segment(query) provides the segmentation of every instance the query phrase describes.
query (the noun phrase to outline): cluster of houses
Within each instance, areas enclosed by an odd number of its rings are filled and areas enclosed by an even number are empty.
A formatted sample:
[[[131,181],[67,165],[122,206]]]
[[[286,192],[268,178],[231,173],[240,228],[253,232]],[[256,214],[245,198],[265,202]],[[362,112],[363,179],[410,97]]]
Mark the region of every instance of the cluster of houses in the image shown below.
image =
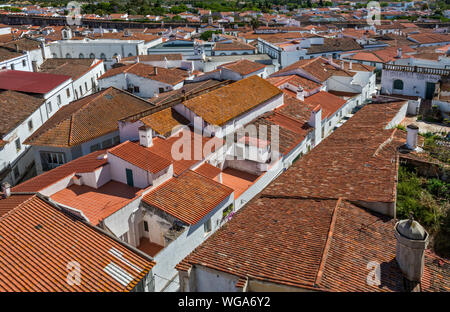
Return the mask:
[[[296,26],[228,29],[212,23],[200,28],[116,29],[47,26],[35,27],[1,25],[0,41],[0,215],[0,291],[329,291],[450,291],[449,264],[427,248],[428,234],[415,220],[396,224],[396,191],[400,148],[417,155],[417,129],[408,127],[408,136],[396,128],[407,114],[417,115],[422,100],[432,100],[447,108],[450,36],[439,28],[421,29],[400,23],[391,23],[391,28],[341,29],[325,26]],[[386,263],[379,285],[366,284],[367,262]],[[215,31],[210,40],[202,40],[198,36],[209,28]],[[83,278],[77,279],[76,270],[81,270]]]

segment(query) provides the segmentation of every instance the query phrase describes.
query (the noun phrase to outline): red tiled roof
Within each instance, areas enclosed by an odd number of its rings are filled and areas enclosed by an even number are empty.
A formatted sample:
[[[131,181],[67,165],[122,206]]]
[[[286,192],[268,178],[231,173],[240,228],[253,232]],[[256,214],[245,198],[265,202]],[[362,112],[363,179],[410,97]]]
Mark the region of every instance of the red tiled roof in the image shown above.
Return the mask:
[[[80,210],[87,218],[91,224],[96,225],[101,221],[122,208],[138,197],[139,197],[139,189],[116,181],[111,181],[96,189],[85,185],[76,185],[74,184],[52,195],[51,194],[51,199],[61,204]]]
[[[149,272],[155,263],[108,236],[99,230],[73,218],[66,215],[37,196],[33,196],[0,218],[0,287],[0,291],[17,292],[25,291],[50,292],[68,291],[73,292],[114,292],[131,291]],[[81,271],[80,285],[75,283],[71,285],[67,282],[67,273],[74,269],[70,262],[79,263]]]
[[[99,156],[105,153],[105,150],[100,150],[81,157],[74,160],[49,171],[45,172],[22,183],[12,188],[12,192],[38,192],[53,184],[66,177],[78,172],[81,173],[90,172],[106,164],[107,164],[107,159]]]
[[[158,137],[153,138],[153,145],[147,149],[150,151],[168,160],[172,161],[174,168],[174,174],[179,175],[193,166],[209,155],[223,145],[223,140],[216,137],[205,137],[198,133],[185,129],[166,139]],[[182,154],[186,153],[187,159],[174,159],[172,152],[172,148],[175,143],[180,144],[178,151]],[[195,153],[195,142],[196,138],[201,144],[201,150],[203,155],[199,155],[199,158]],[[206,144],[212,147],[212,150],[206,150],[205,148]],[[188,148],[188,151],[184,151],[184,147]]]
[[[198,222],[222,202],[227,197],[234,191],[228,187],[203,176],[190,170],[177,177],[171,179],[158,187],[143,197],[143,202],[160,209],[186,223],[192,225]]]
[[[340,199],[321,200],[281,197],[275,195],[256,198],[242,209],[227,223],[176,266],[178,270],[186,270],[193,265],[203,266],[234,275],[242,279],[246,278],[307,289],[326,291],[406,291],[403,276],[395,259],[396,240],[393,234],[395,220],[359,207]],[[434,290],[449,291],[450,277],[436,264],[437,256],[427,251],[425,273],[422,283],[422,290]],[[381,282],[380,286],[367,284],[367,279],[370,269],[366,266],[371,260],[381,264]]]
[[[234,71],[244,76],[262,69],[266,67],[265,66],[264,64],[257,63],[244,59],[238,61],[224,64],[218,67],[223,68],[225,68],[229,70]]]
[[[99,79],[103,79],[124,73],[128,73],[136,75],[145,78],[165,83],[172,85],[176,85],[186,79],[189,75],[187,71],[176,68],[168,69],[145,64],[143,63],[136,63],[134,64],[121,66],[116,68],[112,68],[99,77]]]
[[[71,147],[94,139],[112,132],[118,130],[118,120],[131,114],[136,114],[154,107],[151,103],[114,87],[106,89],[73,102],[68,105],[62,107],[48,120],[25,141],[25,144],[44,146]]]
[[[398,144],[391,141],[396,129],[384,129],[388,124],[398,113],[401,107],[405,106],[407,101],[378,104],[371,104],[367,105],[357,113],[299,161],[295,163],[282,175],[268,186],[262,193],[294,196],[313,196],[323,198],[336,198],[341,197],[351,200],[359,200],[369,202],[378,202],[391,203],[395,201],[398,159],[397,152]]]
[[[233,119],[280,94],[280,90],[269,83],[265,80],[258,76],[254,75],[210,92],[188,100],[183,103],[187,108],[202,118],[210,124],[220,126]]]
[[[157,173],[161,171],[170,166],[172,162],[169,160],[160,156],[137,143],[126,141],[108,150],[108,154],[109,153],[122,159],[144,170],[148,171],[152,173]]]
[[[217,176],[221,173],[221,169],[214,166],[210,164],[205,162],[205,163],[198,167],[195,171],[196,172],[208,178],[213,179],[213,180],[217,178]]]
[[[44,94],[49,92],[70,79],[70,76],[45,73],[31,72],[15,70],[0,70],[0,89],[18,91],[30,93]]]
[[[309,79],[302,77],[298,75],[288,75],[286,76],[282,76],[270,77],[266,79],[268,81],[274,85],[275,86],[279,87],[286,83],[288,83],[294,86],[301,87],[306,91],[310,91],[320,87],[322,85]]]
[[[27,200],[31,197],[34,195],[32,194],[14,194],[11,196],[7,198],[2,198],[2,193],[0,193],[0,217],[7,213]]]
[[[304,99],[304,103],[310,107],[311,110],[320,105],[322,109],[322,119],[324,119],[331,116],[343,106],[346,102],[345,100],[328,92],[324,91],[319,92],[314,94]]]

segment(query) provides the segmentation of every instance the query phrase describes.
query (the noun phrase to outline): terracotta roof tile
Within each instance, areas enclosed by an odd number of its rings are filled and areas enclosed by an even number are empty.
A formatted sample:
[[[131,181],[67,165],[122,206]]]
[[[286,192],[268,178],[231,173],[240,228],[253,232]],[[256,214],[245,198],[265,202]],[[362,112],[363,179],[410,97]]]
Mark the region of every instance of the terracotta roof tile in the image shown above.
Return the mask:
[[[196,172],[208,178],[215,180],[217,177],[217,176],[221,174],[221,169],[214,166],[210,164],[205,162],[205,163],[198,167],[195,171]]]
[[[232,71],[239,73],[239,74],[244,76],[263,69],[266,65],[262,64],[243,59],[238,61],[233,62],[224,64],[219,66],[221,68],[225,68]]]
[[[159,134],[165,136],[170,136],[171,132],[177,127],[189,124],[189,121],[170,107],[151,114],[140,119],[144,124]]]
[[[0,260],[2,264],[0,268],[0,291],[19,291],[57,292],[62,291],[85,292],[119,292],[132,290],[137,284],[151,269],[156,263],[144,257],[96,229],[75,218],[66,215],[40,198],[34,196],[16,207],[7,214],[0,218]],[[72,260],[80,264],[82,277],[79,285],[75,284],[71,285],[67,282],[67,271]],[[106,269],[111,266],[115,267],[113,271]],[[117,272],[122,272],[122,277]]]
[[[109,153],[122,159],[144,170],[148,171],[152,173],[157,173],[163,170],[171,165],[171,161],[156,154],[150,151],[149,149],[142,146],[137,143],[126,141],[108,150],[108,154]]]
[[[118,89],[111,87],[73,102],[63,107],[57,112],[26,140],[26,144],[41,146],[49,146],[68,147],[77,145],[94,139],[104,135],[118,130],[118,121],[126,116],[144,111],[154,107],[152,104],[140,98]]]
[[[106,158],[98,157],[105,153],[105,150],[100,150],[81,157],[74,160],[51,170],[43,173],[24,182],[12,188],[12,192],[38,192],[66,177],[78,173],[90,172],[108,163]]]
[[[66,82],[72,78],[67,75],[58,75],[46,73],[31,72],[15,70],[0,70],[0,89],[17,91],[29,93],[45,94],[51,91],[55,88]]]
[[[198,222],[222,202],[227,197],[234,191],[231,188],[214,181],[190,170],[177,177],[171,179],[158,187],[143,197],[143,202],[160,209],[186,223],[192,225]]]
[[[231,84],[186,101],[183,104],[189,109],[202,118],[210,124],[220,126],[282,93],[280,90],[263,79],[257,76],[251,76]]]
[[[5,135],[14,129],[30,117],[33,112],[37,111],[44,102],[44,99],[43,99],[15,91],[8,91],[0,91],[0,139]]]
[[[99,79],[103,79],[124,73],[128,73],[136,75],[145,78],[165,83],[172,85],[176,85],[186,79],[189,75],[187,71],[176,68],[168,69],[145,64],[143,63],[135,63],[135,64],[120,66],[109,70],[99,77]]]
[[[342,106],[346,104],[345,100],[328,92],[324,91],[319,92],[314,94],[304,99],[304,104],[306,104],[311,110],[320,105],[322,109],[322,119],[330,117],[339,110]]]

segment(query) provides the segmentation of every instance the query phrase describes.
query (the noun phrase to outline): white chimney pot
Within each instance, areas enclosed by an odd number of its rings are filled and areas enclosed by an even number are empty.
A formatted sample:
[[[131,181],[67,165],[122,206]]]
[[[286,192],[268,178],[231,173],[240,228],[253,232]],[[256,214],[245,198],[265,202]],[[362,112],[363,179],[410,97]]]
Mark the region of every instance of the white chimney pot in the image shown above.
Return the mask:
[[[417,148],[418,138],[418,130],[419,130],[417,126],[411,124],[407,126],[407,140],[406,145],[408,149],[414,150]]]

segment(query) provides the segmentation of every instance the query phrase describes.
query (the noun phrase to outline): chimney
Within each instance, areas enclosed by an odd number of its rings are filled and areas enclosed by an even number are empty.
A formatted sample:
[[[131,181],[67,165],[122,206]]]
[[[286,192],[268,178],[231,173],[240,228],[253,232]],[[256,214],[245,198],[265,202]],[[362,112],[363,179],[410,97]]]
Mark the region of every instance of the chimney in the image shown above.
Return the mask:
[[[414,150],[417,148],[418,136],[418,127],[412,124],[411,124],[407,126],[407,138],[406,145],[408,149]]]
[[[304,90],[300,85],[297,90],[296,95],[297,99],[302,100],[300,101],[304,101],[304,94],[303,92]]]
[[[144,147],[151,147],[152,145],[152,129],[149,127],[145,126],[141,126],[140,128],[139,126],[139,135],[140,145]]]
[[[320,105],[316,106],[311,113],[310,119],[308,123],[310,126],[314,128],[314,146],[315,146],[320,143],[320,142],[322,138],[321,130],[322,126],[322,109]]]
[[[402,57],[402,48],[398,48],[397,52],[397,56],[395,57],[400,58]]]
[[[424,265],[424,252],[428,244],[429,236],[425,229],[416,221],[415,222],[411,213],[409,219],[400,221],[395,224],[394,234],[397,240],[396,247],[396,260],[403,274],[409,281],[416,282],[420,282],[423,275]]]
[[[2,193],[3,198],[7,198],[10,197],[11,193],[11,187],[9,183],[8,182],[4,182],[1,187],[2,192],[3,194]]]
[[[352,63],[350,60],[349,65],[349,70],[352,70]]]
[[[14,45],[16,53],[17,52],[19,52],[19,48],[17,43],[15,44]]]
[[[158,69],[155,65],[154,70],[154,75],[156,76],[158,73]]]

